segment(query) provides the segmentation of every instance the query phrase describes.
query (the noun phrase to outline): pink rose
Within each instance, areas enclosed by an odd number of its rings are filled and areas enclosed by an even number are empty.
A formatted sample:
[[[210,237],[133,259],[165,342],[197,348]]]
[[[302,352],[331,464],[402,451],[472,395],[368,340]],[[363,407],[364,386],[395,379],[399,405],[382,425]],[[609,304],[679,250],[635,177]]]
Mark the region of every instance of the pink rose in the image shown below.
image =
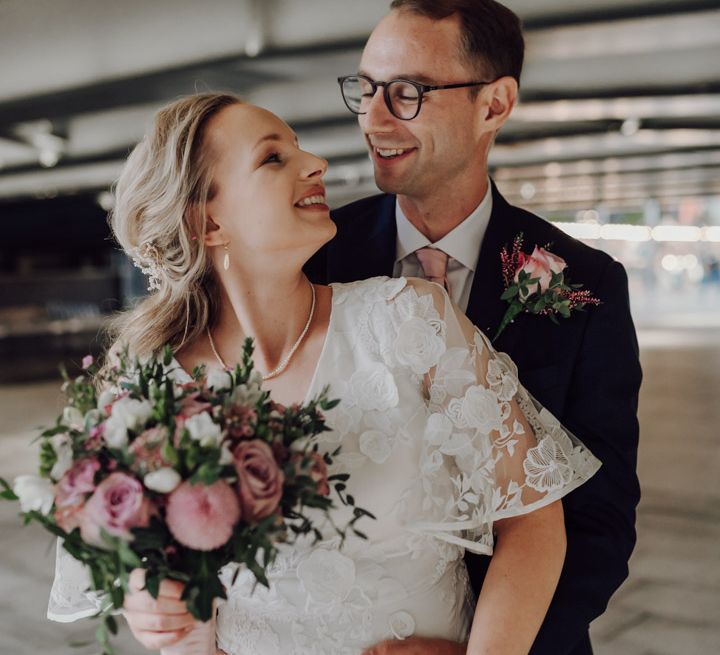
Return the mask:
[[[64,507],[57,507],[54,514],[54,518],[58,526],[66,532],[68,533],[81,525],[84,510],[84,506],[81,504]]]
[[[94,359],[92,355],[86,355],[82,360],[82,367],[83,369],[87,369],[94,364]]]
[[[178,542],[189,548],[202,551],[209,551],[220,547],[227,543],[231,536],[234,527],[241,517],[240,505],[236,493],[226,482],[220,480],[208,486],[201,483],[193,484],[187,481],[179,485],[169,496],[166,511],[166,519],[169,530]]]
[[[277,465],[270,446],[264,442],[256,439],[240,442],[234,449],[233,454],[235,467],[238,477],[238,490],[243,516],[248,522],[257,521],[270,515],[275,511],[282,496],[284,480],[284,475]]]
[[[101,536],[101,528],[111,535],[127,541],[132,539],[131,528],[148,526],[152,510],[150,500],[144,496],[142,483],[135,478],[121,472],[115,472],[103,480],[86,503],[80,526],[81,535],[84,541],[101,548],[106,546]]]
[[[514,281],[518,282],[521,271],[527,273],[532,278],[539,278],[539,282],[527,286],[528,294],[547,291],[550,285],[553,273],[561,273],[567,266],[566,262],[561,258],[553,254],[542,248],[536,246],[532,254],[529,256],[521,252],[519,258],[519,266],[515,274]]]
[[[85,495],[95,491],[94,476],[101,467],[100,462],[94,458],[86,458],[77,461],[73,465],[63,476],[56,486],[55,493],[56,497],[55,500],[57,507],[64,508],[81,504],[85,501]]]

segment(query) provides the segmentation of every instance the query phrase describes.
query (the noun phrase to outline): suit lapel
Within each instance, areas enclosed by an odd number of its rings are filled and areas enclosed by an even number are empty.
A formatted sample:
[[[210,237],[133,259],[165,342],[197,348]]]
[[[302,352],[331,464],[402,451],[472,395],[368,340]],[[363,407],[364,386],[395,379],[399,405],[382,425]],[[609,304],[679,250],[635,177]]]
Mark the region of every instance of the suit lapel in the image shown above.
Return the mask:
[[[500,252],[504,246],[511,247],[512,240],[523,229],[516,220],[510,207],[492,181],[493,205],[491,215],[481,247],[477,263],[467,310],[467,317],[491,339],[494,335],[508,306],[501,298],[504,288],[501,265]],[[514,325],[509,325],[494,344],[497,349],[510,353],[518,334]]]
[[[377,206],[367,215],[344,226],[339,226],[339,235],[330,244],[328,255],[328,277],[329,281],[349,282],[382,275],[392,276],[396,252],[395,195],[380,196]]]

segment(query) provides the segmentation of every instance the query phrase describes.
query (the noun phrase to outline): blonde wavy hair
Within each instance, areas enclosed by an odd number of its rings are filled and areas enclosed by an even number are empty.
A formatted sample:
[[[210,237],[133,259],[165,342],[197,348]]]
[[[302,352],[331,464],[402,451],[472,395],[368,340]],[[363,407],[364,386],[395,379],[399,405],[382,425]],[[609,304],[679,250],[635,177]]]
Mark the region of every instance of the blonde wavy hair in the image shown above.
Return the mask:
[[[111,230],[124,251],[146,269],[153,269],[155,290],[139,302],[135,307],[116,316],[109,325],[110,356],[124,349],[137,356],[154,354],[166,343],[177,351],[200,335],[215,317],[220,290],[204,242],[206,231],[206,204],[212,197],[212,154],[205,142],[206,126],[225,107],[243,103],[238,97],[230,94],[204,93],[181,98],[158,111],[151,131],[132,151],[115,186],[115,204],[109,218]]]

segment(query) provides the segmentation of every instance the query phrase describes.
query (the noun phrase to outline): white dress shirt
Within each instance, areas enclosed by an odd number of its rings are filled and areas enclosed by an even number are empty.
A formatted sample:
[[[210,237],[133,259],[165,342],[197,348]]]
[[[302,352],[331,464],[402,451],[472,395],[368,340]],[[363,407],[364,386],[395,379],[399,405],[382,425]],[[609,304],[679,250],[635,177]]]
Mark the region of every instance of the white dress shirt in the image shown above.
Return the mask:
[[[397,231],[395,264],[393,273],[394,277],[424,277],[423,271],[415,252],[420,248],[433,247],[444,251],[449,257],[447,274],[453,300],[462,310],[466,311],[469,299],[480,249],[492,211],[492,194],[489,182],[488,189],[484,198],[471,214],[446,235],[435,243],[431,243],[406,217],[397,201],[395,210]]]

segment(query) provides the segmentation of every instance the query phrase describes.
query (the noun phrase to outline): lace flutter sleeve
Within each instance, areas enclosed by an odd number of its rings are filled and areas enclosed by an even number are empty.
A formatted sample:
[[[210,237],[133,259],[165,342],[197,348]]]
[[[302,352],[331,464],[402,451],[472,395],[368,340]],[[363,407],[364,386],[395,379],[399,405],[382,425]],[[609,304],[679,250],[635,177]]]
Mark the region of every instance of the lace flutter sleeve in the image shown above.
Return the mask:
[[[47,618],[54,621],[65,623],[92,616],[98,613],[102,608],[102,601],[95,592],[90,591],[90,576],[89,571],[83,564],[72,557],[62,546],[62,540],[57,540],[55,576],[51,590],[47,612]]]
[[[442,287],[422,280],[410,280],[408,290],[421,300],[431,294],[433,301],[429,312],[407,320],[423,319],[436,339],[428,341],[439,355],[433,358],[436,364],[422,375],[429,413],[424,434],[422,461],[423,515],[436,519],[417,523],[416,528],[474,552],[492,554],[494,521],[531,512],[562,497],[590,478],[600,467],[600,461],[547,410],[540,405],[519,383],[516,367],[507,355],[494,350],[489,341],[452,302]]]

